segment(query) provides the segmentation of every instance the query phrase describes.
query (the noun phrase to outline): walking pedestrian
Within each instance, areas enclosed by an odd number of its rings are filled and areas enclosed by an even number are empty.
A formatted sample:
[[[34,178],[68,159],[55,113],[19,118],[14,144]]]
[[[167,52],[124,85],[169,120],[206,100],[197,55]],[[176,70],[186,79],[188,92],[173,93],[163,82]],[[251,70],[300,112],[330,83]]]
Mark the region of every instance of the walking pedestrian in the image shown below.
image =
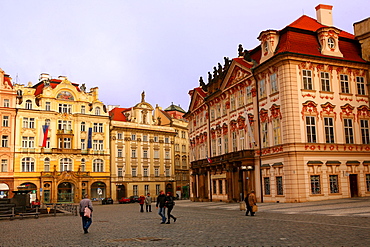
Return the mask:
[[[167,192],[166,198],[165,205],[167,209],[167,216],[168,220],[166,224],[170,224],[170,218],[173,218],[173,221],[176,222],[177,218],[172,215],[171,212],[175,204],[174,200],[170,192]]]
[[[88,194],[85,194],[83,199],[80,202],[80,215],[82,218],[82,224],[85,235],[87,233],[90,226],[92,223],[92,214],[93,208],[91,200],[88,198]]]
[[[145,201],[145,198],[142,194],[139,198],[140,212],[144,212],[143,206]]]
[[[255,215],[255,212],[253,212],[252,207],[257,204],[255,203],[257,202],[256,197],[253,190],[249,193],[248,193],[244,201],[245,201],[247,209],[246,211],[246,215],[247,217],[250,211],[252,217],[253,216]]]
[[[145,198],[146,212],[152,212],[151,207],[152,199],[149,192],[148,194],[147,192],[147,196]]]
[[[166,222],[165,211],[165,207],[166,195],[165,195],[163,190],[161,190],[160,193],[157,198],[156,202],[156,206],[157,210],[159,207],[158,213],[162,218],[161,224],[165,224]]]

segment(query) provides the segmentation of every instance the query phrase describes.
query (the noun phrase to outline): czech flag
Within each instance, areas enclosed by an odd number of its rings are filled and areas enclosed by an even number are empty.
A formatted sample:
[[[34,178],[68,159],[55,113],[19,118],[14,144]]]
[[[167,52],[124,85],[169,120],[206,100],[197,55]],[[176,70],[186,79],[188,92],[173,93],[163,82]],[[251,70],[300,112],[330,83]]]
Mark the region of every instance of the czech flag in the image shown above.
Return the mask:
[[[47,125],[42,125],[42,143],[41,147],[46,147],[48,134],[49,128],[49,126]]]
[[[206,159],[207,158],[208,163],[212,163],[211,157],[210,159],[207,155]]]

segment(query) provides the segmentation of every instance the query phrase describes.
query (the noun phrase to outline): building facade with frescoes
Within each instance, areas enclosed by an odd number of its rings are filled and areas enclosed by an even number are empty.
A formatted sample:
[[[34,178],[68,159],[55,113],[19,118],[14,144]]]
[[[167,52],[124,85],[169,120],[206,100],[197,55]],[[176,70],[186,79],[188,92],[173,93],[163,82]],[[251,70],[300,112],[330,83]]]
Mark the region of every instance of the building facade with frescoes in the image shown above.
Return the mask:
[[[80,85],[70,81],[65,77],[52,78],[47,74],[41,74],[38,83],[25,85],[14,84],[14,88],[16,92],[16,108],[17,112],[15,126],[17,126],[15,138],[14,173],[14,183],[13,190],[26,190],[31,191],[31,200],[39,198],[42,203],[69,203],[78,202],[86,192],[92,198],[96,200],[110,196],[110,189],[109,116],[104,104],[98,99],[98,88],[92,88],[87,92],[84,84]]]
[[[251,50],[246,50],[239,44],[238,57],[231,59],[226,58],[223,66],[219,64],[206,80],[200,79],[199,86],[190,91],[191,102],[189,110],[185,116],[189,121],[189,132],[191,143],[191,201],[241,201],[250,190],[255,190],[258,201],[271,202],[297,202],[370,196],[370,113],[369,102],[370,18],[354,24],[354,35],[333,26],[332,6],[319,4],[316,8],[316,19],[304,15],[282,29],[262,31],[257,37],[261,44]]]

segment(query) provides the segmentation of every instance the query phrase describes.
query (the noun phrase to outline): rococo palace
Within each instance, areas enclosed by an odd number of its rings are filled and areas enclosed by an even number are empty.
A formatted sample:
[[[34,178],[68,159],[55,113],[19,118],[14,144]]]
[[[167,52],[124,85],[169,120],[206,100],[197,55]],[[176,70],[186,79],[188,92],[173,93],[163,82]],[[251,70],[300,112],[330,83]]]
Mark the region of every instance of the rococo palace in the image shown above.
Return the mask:
[[[370,18],[354,24],[354,35],[333,26],[332,6],[319,4],[316,8],[316,19],[304,15],[282,29],[262,31],[257,38],[261,43],[255,48],[247,51],[239,44],[238,57],[232,59],[224,58],[224,65],[218,63],[208,75],[207,79],[200,78],[198,87],[190,90],[191,103],[185,116],[189,121],[190,154],[191,162],[191,201],[240,201],[253,189],[256,193],[259,202],[298,202],[356,197],[370,196],[370,142],[369,127],[370,117],[369,100]]]

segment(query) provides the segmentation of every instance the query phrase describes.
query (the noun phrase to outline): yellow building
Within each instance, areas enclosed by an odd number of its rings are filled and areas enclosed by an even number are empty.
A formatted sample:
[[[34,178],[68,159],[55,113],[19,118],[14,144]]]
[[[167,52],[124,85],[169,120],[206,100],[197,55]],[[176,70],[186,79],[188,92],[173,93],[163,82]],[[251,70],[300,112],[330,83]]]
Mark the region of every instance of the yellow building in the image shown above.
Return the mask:
[[[195,201],[217,200],[230,201],[242,200],[248,191],[255,190],[259,201],[272,202],[296,202],[370,196],[370,109],[369,104],[370,18],[355,24],[355,35],[348,33],[333,26],[332,15],[332,6],[319,4],[316,8],[317,19],[304,15],[281,30],[264,30],[257,36],[261,44],[251,50],[245,50],[239,45],[239,56],[231,60],[225,59],[225,65],[214,69],[213,75],[209,74],[208,83],[200,79],[200,86],[190,91],[191,99],[190,108],[186,116],[189,121],[191,147],[194,154],[191,161],[191,199]]]
[[[153,196],[158,194],[160,190],[169,191],[174,193],[175,182],[174,169],[174,159],[173,155],[175,132],[174,128],[167,126],[162,126],[161,117],[151,105],[145,101],[145,95],[143,91],[141,102],[132,107],[126,108],[122,108],[116,107],[109,112],[111,120],[111,166],[112,198],[118,200],[123,197],[146,195],[148,192]]]
[[[15,108],[16,100],[16,92],[12,84],[11,78],[7,75],[0,68],[0,118],[1,122],[0,135],[1,140],[0,151],[0,160],[1,164],[0,171],[0,198],[12,198],[12,191],[14,190],[13,167],[14,148],[15,120],[16,112]]]
[[[91,88],[88,93],[84,84],[80,85],[71,82],[65,77],[61,76],[53,80],[48,74],[41,74],[39,81],[36,85],[14,85],[17,93],[17,104],[15,152],[14,165],[14,190],[32,190],[32,198],[39,197],[43,203],[78,202],[84,193],[88,193],[91,198],[102,198],[110,195],[109,134],[109,117],[106,108],[98,98],[98,88]]]
[[[161,117],[161,121],[163,126],[170,126],[174,128],[177,134],[175,135],[174,142],[174,148],[173,152],[175,173],[176,191],[178,198],[189,198],[189,149],[188,126],[188,121],[182,117],[186,112],[179,106],[172,104],[164,110],[163,110],[158,107],[157,111]]]

